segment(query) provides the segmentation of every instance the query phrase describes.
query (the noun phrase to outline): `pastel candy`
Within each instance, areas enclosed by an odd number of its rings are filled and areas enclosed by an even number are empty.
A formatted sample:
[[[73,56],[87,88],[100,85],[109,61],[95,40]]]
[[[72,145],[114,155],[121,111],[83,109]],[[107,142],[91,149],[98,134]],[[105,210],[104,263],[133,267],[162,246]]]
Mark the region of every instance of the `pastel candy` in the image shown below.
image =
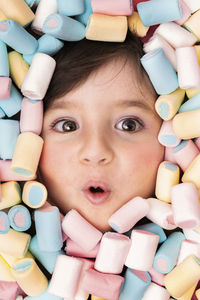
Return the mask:
[[[131,32],[135,32],[138,36],[142,37],[146,36],[147,33],[149,29],[149,26],[144,26],[144,23],[143,25],[142,21],[139,16],[138,12],[133,12],[131,16],[128,16],[128,25],[129,29]]]
[[[34,260],[30,258],[26,258],[24,259],[18,260],[14,265],[11,270],[13,275],[17,282],[26,294],[30,296],[37,296],[43,293],[46,289],[48,285],[48,283],[47,279],[40,269],[39,268]]]
[[[141,219],[145,216],[149,210],[149,205],[146,200],[141,197],[136,197],[129,201],[125,204],[110,217],[108,221],[109,225],[116,231],[120,233],[123,233],[129,230]]]
[[[84,0],[84,3],[85,11],[81,14],[75,17],[77,20],[85,25],[87,25],[87,24],[89,17],[92,13],[91,0]]]
[[[22,291],[18,284],[15,282],[11,282],[1,281],[0,284],[0,295],[2,299],[19,300],[23,300],[23,297],[22,299],[18,298],[20,299],[16,299],[21,296],[17,296],[18,294],[22,294]]]
[[[176,265],[182,241],[186,239],[183,233],[179,232],[175,232],[171,234],[170,234],[166,240],[160,247],[156,253],[154,259],[153,266],[157,271],[162,273],[165,274],[170,272]]]
[[[8,216],[4,211],[0,211],[0,234],[2,234],[7,233],[10,229],[10,224]]]
[[[1,186],[1,197],[0,208],[1,210],[15,205],[20,203],[21,201],[21,192],[20,187],[18,183],[14,181],[7,181],[9,182],[2,183]]]
[[[196,187],[198,190],[200,187],[200,180],[199,176],[200,170],[200,154],[198,154],[193,160],[191,163],[185,171],[182,177],[182,182],[189,182],[193,183]]]
[[[26,26],[33,21],[34,17],[35,16],[33,12],[29,7],[24,0],[14,0],[16,1],[8,0],[1,0],[0,7],[0,8],[7,17],[8,19],[12,19],[19,23],[22,26]]]
[[[19,121],[15,120],[5,119],[0,119],[0,138],[1,142],[0,147],[0,158],[4,160],[7,159],[12,159],[18,136],[20,135]]]
[[[171,93],[167,95],[162,95],[157,98],[155,105],[156,112],[158,113],[163,120],[167,121],[173,118],[177,112],[181,105],[184,100],[185,94],[185,90],[178,88],[178,89]]]
[[[176,73],[171,64],[167,58],[164,52],[161,48],[158,48],[147,53],[140,59],[142,64],[148,75],[155,89],[158,94],[168,94],[172,92],[178,88],[178,79]]]
[[[195,138],[200,136],[200,109],[196,109],[198,110],[189,111],[181,113],[176,114],[176,115],[173,119],[173,128],[176,135],[177,136],[181,139],[190,139]]]
[[[0,119],[5,117],[6,115],[4,111],[0,108]]]
[[[0,252],[6,253],[6,254],[17,257],[17,258],[21,258],[25,256],[28,249],[31,237],[29,234],[22,232],[16,231],[12,229],[10,229],[7,233],[3,234],[0,234]]]
[[[23,98],[21,110],[20,119],[20,131],[23,132],[33,132],[36,134],[40,135],[41,131],[42,131],[43,113],[43,103],[44,102],[40,101],[34,103],[30,101],[26,98]]]
[[[200,10],[198,10],[193,14],[192,14],[188,20],[183,24],[186,29],[193,33],[193,34],[199,41],[200,37],[200,32],[199,27],[200,23],[199,18],[200,14]]]
[[[165,233],[163,229],[163,228],[156,224],[151,222],[152,223],[147,223],[142,225],[138,225],[134,228],[137,229],[147,231],[149,231],[157,235],[159,235],[160,239],[159,237],[159,243],[163,243],[166,239],[167,238]]]
[[[29,211],[25,206],[21,205],[16,205],[9,209],[8,215],[10,223],[10,225],[14,230],[19,231],[25,231],[29,229],[31,225],[31,216]]]
[[[127,255],[131,245],[131,242],[129,238],[121,234],[117,233],[110,232],[106,232],[103,236],[101,240],[99,249],[95,262],[94,268],[98,271],[105,273],[120,274],[122,271]]]
[[[187,1],[189,0],[184,0],[184,1],[191,10],[193,14],[195,11],[196,11],[200,9],[200,4],[198,0],[193,0]]]
[[[10,94],[11,84],[12,82],[10,78],[8,77],[0,77],[0,87],[1,85],[0,94],[0,100],[2,100],[10,98]]]
[[[8,56],[6,44],[2,41],[0,39],[0,76],[7,77],[9,77],[9,69]]]
[[[16,281],[11,272],[11,268],[10,267],[6,262],[0,254],[0,281],[10,282],[14,282]],[[1,293],[0,295],[1,297]]]
[[[35,223],[35,224],[37,239],[40,250],[47,252],[54,252],[58,251],[62,248],[63,242],[62,240],[61,225],[60,217],[58,208],[55,206],[51,206],[53,207],[46,208],[42,208],[34,211]]]
[[[197,94],[186,101],[180,106],[179,111],[179,112],[183,112],[195,110],[200,109],[200,104],[199,106],[200,98],[200,93],[197,93]]]
[[[186,94],[188,98],[191,98],[200,92],[200,89],[190,89],[192,90],[188,89],[190,90],[186,90]]]
[[[8,254],[6,254],[2,252],[0,254],[9,265],[11,268],[16,262],[17,261],[19,260],[22,259]],[[27,251],[25,255],[24,254],[23,258],[30,258],[34,259],[33,255],[28,251]]]
[[[198,228],[188,229],[183,229],[184,234],[186,237],[186,239],[199,243],[200,243],[200,227],[196,227]]]
[[[196,138],[194,142],[195,144],[198,148],[200,151],[200,137],[199,137],[197,138]]]
[[[200,299],[200,289],[197,289],[195,295],[196,296],[198,300]]]
[[[28,98],[39,100],[43,99],[45,95],[52,77],[55,69],[56,63],[54,59],[50,56],[46,54],[42,53],[36,53],[33,58],[31,65],[24,79],[23,83],[21,87],[21,91],[24,96]]]
[[[30,132],[22,132],[18,137],[13,157],[11,166],[11,170],[14,172],[23,176],[32,177],[36,174],[36,172],[38,165],[43,145],[43,139],[39,136],[34,133]]]
[[[192,255],[192,254],[198,257],[200,257],[200,244],[196,242],[189,240],[183,240],[181,244],[181,245],[178,257],[177,264],[177,265],[179,264],[186,258],[190,255]]]
[[[177,226],[181,228],[189,228],[187,229],[195,228],[200,225],[200,208],[198,191],[193,183],[187,182],[185,182],[172,187],[171,191],[172,205],[173,213],[174,217],[174,221]]]
[[[173,21],[179,25],[181,25],[190,17],[192,12],[187,2],[184,2],[184,0],[180,0],[180,6],[182,13],[182,17],[180,19]]]
[[[151,279],[150,275],[146,272],[135,270],[127,268],[126,272],[125,273],[125,281],[120,292],[119,299],[120,300],[126,300],[131,298],[133,300],[143,299],[142,298],[145,292],[151,281]]]
[[[38,296],[33,297],[29,296],[27,296],[23,299],[26,300],[63,300],[63,298],[59,297],[49,293],[48,290],[49,284],[47,288],[42,294],[41,294]]]
[[[61,250],[60,250],[53,252],[48,252],[40,250],[37,239],[37,237],[36,235],[32,237],[30,242],[29,249],[36,259],[44,266],[47,271],[51,274],[53,273],[58,255],[63,254],[65,253]]]
[[[86,39],[93,40],[111,42],[124,42],[127,33],[128,27],[127,17],[125,16],[111,16],[99,14],[91,14],[89,19],[88,22],[86,30]]]
[[[142,271],[147,271],[152,267],[153,261],[154,256],[158,245],[159,240],[159,236],[153,233],[146,231],[133,229],[131,235],[131,247],[129,251],[126,259],[125,264],[127,267]],[[145,255],[146,251],[147,248],[148,250],[148,255]]]
[[[82,280],[81,285],[89,294],[93,294],[99,297],[104,298],[110,300],[118,300],[120,289],[124,281],[123,277],[119,275],[102,273],[94,270],[90,269],[85,272],[85,273]]]
[[[58,10],[60,14],[68,16],[73,16],[81,14],[84,12],[84,0],[73,0],[73,3],[72,1],[58,0]]]
[[[178,164],[177,163],[175,159],[173,153],[173,149],[175,148],[169,147],[165,147],[164,160],[164,161],[168,161],[174,164]]]
[[[9,98],[5,100],[1,100],[0,103],[0,107],[6,115],[6,116],[11,117],[19,112],[21,109],[22,96],[18,91],[12,83],[11,89],[11,93]]]
[[[10,70],[10,74],[13,80],[19,89],[20,89],[27,72],[28,72],[29,66],[24,60],[21,54],[15,51],[11,51],[8,55]]]
[[[176,136],[173,130],[172,121],[170,120],[168,121],[164,121],[161,126],[158,136],[158,140],[163,146],[170,147],[175,147],[179,144],[181,140],[177,137]]]
[[[85,36],[85,27],[83,24],[76,20],[70,17],[58,14],[55,13],[48,16],[45,21],[43,25],[43,31],[46,33],[50,34],[59,39],[66,41],[77,41],[82,40]]]
[[[153,299],[160,300],[168,300],[170,296],[169,292],[163,287],[160,286],[152,282],[151,282],[144,294],[142,300],[155,300]]]
[[[77,244],[72,240],[69,237],[66,242],[66,245],[65,250],[67,255],[79,257],[93,258],[97,258],[96,257],[99,250],[100,243],[99,243],[93,248],[89,251],[86,251]]]
[[[132,14],[133,12],[133,5],[132,1],[128,0],[91,0],[91,2],[93,13],[109,15],[118,15],[116,16],[122,15],[127,16]]]
[[[80,277],[81,270],[83,263],[82,261],[76,258],[71,257],[64,255],[59,255],[57,258],[55,267],[50,284],[48,289],[49,293],[60,297],[71,299],[73,299],[75,295]],[[68,276],[63,276],[66,272],[70,275]]]
[[[84,249],[84,250],[89,251],[95,247],[98,243],[102,237],[102,233],[92,225],[79,214],[76,210],[72,209],[65,216],[62,222],[62,228],[69,238],[70,238]],[[84,237],[87,236],[87,239]]]
[[[156,181],[155,194],[158,199],[164,201],[168,203],[171,203],[171,187],[179,183],[180,174],[180,170],[178,166],[177,165],[167,161],[162,161],[164,162],[161,162],[158,169]]]
[[[147,272],[149,273],[151,277],[151,281],[161,286],[164,286],[163,277],[164,279],[164,274],[163,274],[159,272],[152,266],[152,268]]]
[[[18,175],[11,171],[10,167],[12,162],[12,160],[0,160],[0,180],[5,181],[20,181],[33,180],[37,177],[35,176],[34,176],[31,178],[29,178]]]
[[[43,206],[46,201],[47,197],[47,190],[45,186],[41,183],[36,181],[26,181],[24,185],[22,195],[22,199],[25,204],[32,208],[39,208]]]
[[[171,205],[163,201],[159,200],[155,198],[148,198],[147,200],[150,205],[150,209],[147,215],[147,218],[153,222],[157,224],[163,228],[169,230],[175,229],[176,227],[176,225],[174,223],[173,214]]]

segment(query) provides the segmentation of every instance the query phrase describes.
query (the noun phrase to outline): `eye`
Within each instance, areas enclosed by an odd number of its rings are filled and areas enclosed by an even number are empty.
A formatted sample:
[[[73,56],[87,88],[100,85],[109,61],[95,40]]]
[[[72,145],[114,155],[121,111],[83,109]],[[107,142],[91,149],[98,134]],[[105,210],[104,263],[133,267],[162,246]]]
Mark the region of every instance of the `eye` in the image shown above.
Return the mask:
[[[126,118],[117,123],[116,128],[124,131],[132,132],[136,132],[143,128],[144,126],[141,121],[140,121],[136,118]]]
[[[52,126],[52,128],[59,132],[70,132],[74,131],[79,128],[78,124],[75,121],[71,120],[63,119],[65,120],[56,121]]]

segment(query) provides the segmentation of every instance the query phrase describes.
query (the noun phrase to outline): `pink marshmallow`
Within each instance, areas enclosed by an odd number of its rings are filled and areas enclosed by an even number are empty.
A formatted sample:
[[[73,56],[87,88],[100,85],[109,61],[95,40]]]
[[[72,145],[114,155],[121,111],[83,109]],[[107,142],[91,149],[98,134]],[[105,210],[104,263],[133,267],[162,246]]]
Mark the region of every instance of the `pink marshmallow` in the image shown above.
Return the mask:
[[[0,281],[0,299],[3,300],[15,300],[18,295],[22,295],[25,296],[25,294],[21,289],[17,283],[18,282],[10,282]]]
[[[116,275],[111,274],[101,273],[92,269],[90,269],[85,272],[81,285],[82,287],[87,293],[92,294],[96,296],[104,298],[108,300],[118,300],[120,290],[121,286],[124,281],[124,279],[122,276]]]
[[[99,271],[105,273],[119,274],[122,272],[127,255],[131,245],[131,241],[127,236],[117,233],[110,232],[106,232],[103,236],[100,243],[100,247],[96,258],[94,268]]]
[[[127,16],[132,14],[133,12],[133,5],[132,0],[91,0],[91,4],[93,12],[94,13],[98,14],[115,15],[123,15]]]
[[[92,225],[79,214],[76,210],[72,209],[65,216],[62,222],[62,228],[69,238],[70,238],[82,248],[87,251],[89,251],[95,247],[98,243],[102,237],[102,233]]]
[[[180,143],[181,139],[176,136],[174,132],[172,124],[172,120],[168,120],[170,121],[163,121],[163,122],[158,135],[158,140],[160,143],[161,144],[167,147],[174,147],[178,145]]]
[[[99,250],[100,243],[97,244],[92,250],[88,251],[86,251],[83,249],[77,244],[72,240],[69,238],[68,237],[66,244],[65,250],[67,255],[79,257],[92,258],[96,258],[97,254]]]
[[[139,220],[146,216],[149,210],[149,205],[147,201],[141,197],[136,197],[129,201],[125,204],[110,217],[108,221],[109,225],[116,231],[120,233],[122,233],[126,232],[132,228]]]
[[[181,248],[180,249],[178,258],[177,263],[177,265],[181,263],[185,258],[192,254],[198,257],[200,257],[200,244],[196,242],[189,240],[183,240],[181,244]]]
[[[200,208],[198,191],[193,183],[187,182],[176,185],[171,188],[171,196],[173,213],[174,217],[174,221],[177,226],[183,229],[191,229],[196,227],[200,225]]]
[[[189,7],[183,0],[179,0],[180,2],[180,4],[182,12],[182,18],[178,20],[173,21],[179,25],[183,25],[184,22],[190,17],[192,13],[190,8]]]
[[[0,160],[0,180],[3,181],[12,181],[10,180],[16,181],[20,181],[35,180],[36,178],[36,176],[30,177],[28,178],[20,175],[20,176],[13,172],[12,172],[10,168],[12,160]]]
[[[173,150],[175,148],[169,147],[165,147],[165,150],[164,161],[168,161],[174,164],[177,164],[176,159],[175,161]]]
[[[10,92],[12,80],[8,77],[0,77],[0,100],[5,100],[9,98],[10,98]]]
[[[200,151],[200,137],[199,137],[195,139],[195,144],[198,148]]]
[[[27,131],[36,133],[36,134],[40,135],[42,129],[43,115],[43,103],[42,101],[32,102],[26,98],[23,98],[21,110],[20,119],[20,131],[23,132]]]
[[[148,271],[151,277],[151,281],[161,286],[164,286],[164,281],[163,281],[165,274],[163,274],[159,272],[152,266],[149,270],[150,271]]]

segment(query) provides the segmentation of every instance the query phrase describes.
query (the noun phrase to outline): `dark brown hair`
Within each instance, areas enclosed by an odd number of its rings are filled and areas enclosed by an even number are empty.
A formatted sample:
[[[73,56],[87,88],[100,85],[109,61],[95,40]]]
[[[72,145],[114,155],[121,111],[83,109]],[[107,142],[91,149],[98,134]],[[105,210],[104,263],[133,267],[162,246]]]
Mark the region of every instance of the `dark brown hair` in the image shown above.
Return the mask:
[[[116,59],[123,57],[125,61],[129,60],[133,62],[136,71],[138,75],[138,82],[144,82],[151,91],[154,91],[148,77],[140,62],[140,58],[144,55],[143,49],[143,45],[139,37],[128,31],[127,36],[125,41],[120,43],[112,42],[91,41],[86,39],[76,42],[66,42],[61,50],[55,55],[56,67],[53,77],[44,100],[44,110],[48,109],[56,98],[60,98],[82,83],[86,81],[90,74],[98,69],[104,64]]]

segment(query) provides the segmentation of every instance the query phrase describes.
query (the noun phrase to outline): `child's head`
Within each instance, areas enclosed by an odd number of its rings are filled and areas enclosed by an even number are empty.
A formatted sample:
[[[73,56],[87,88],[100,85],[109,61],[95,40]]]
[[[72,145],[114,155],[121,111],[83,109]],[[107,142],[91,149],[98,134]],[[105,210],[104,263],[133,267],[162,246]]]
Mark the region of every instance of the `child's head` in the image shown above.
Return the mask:
[[[147,76],[140,63],[140,59],[143,54],[142,45],[138,37],[128,34],[126,41],[122,43],[107,43],[84,40],[79,42],[66,44],[56,57],[57,66],[45,100],[45,110],[42,136],[45,141],[40,163],[40,171],[42,180],[47,187],[51,201],[60,208],[64,214],[69,210],[74,208],[91,223],[104,232],[109,229],[108,219],[115,211],[132,198],[136,196],[149,197],[154,193],[155,182],[158,165],[163,159],[164,148],[158,142],[157,137],[161,124],[161,120],[155,111],[154,106],[156,94]]]

